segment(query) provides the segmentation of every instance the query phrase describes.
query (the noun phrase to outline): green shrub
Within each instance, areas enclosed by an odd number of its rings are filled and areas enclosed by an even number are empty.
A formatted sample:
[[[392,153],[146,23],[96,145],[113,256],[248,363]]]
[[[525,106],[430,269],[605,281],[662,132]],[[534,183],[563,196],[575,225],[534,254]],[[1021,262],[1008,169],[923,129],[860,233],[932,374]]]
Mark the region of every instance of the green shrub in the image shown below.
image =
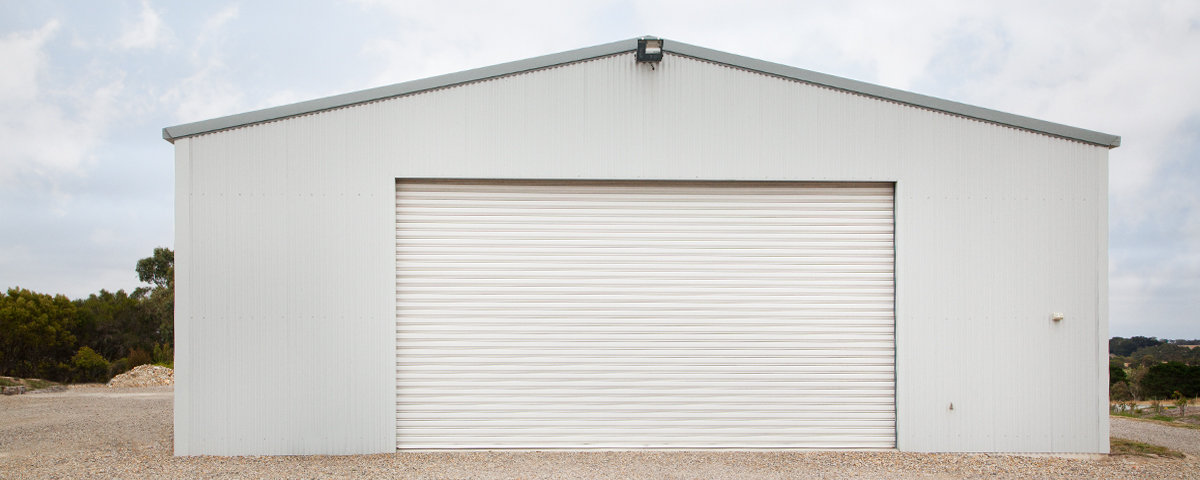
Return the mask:
[[[1176,408],[1180,411],[1180,417],[1186,416],[1186,408],[1188,404],[1190,399],[1179,391],[1175,391],[1172,396],[1175,398],[1174,404]]]
[[[127,358],[121,358],[116,360],[111,363],[109,368],[108,377],[110,378],[125,372],[129,370],[129,363]]]
[[[142,349],[134,348],[131,351],[128,357],[128,369],[136,368],[138,366],[145,365],[153,363],[153,359],[150,353]]]
[[[1121,381],[1111,385],[1110,390],[1110,401],[1121,401],[1132,400],[1133,398],[1130,392],[1129,386],[1123,381]]]
[[[1127,382],[1128,378],[1123,366],[1121,366],[1110,364],[1110,386],[1115,384],[1119,382]]]
[[[153,349],[153,363],[157,365],[166,365],[173,364],[173,348],[168,344],[164,343],[162,344],[156,344]]]
[[[84,346],[80,348],[77,354],[72,357],[73,377],[76,381],[83,382],[103,382],[107,380],[107,376],[110,366],[109,362],[89,347]]]
[[[38,378],[59,380],[64,381],[70,378],[72,367],[67,363],[71,360],[65,356],[70,353],[69,349],[65,355],[64,353],[63,361],[45,360],[37,362],[34,374],[29,378]]]

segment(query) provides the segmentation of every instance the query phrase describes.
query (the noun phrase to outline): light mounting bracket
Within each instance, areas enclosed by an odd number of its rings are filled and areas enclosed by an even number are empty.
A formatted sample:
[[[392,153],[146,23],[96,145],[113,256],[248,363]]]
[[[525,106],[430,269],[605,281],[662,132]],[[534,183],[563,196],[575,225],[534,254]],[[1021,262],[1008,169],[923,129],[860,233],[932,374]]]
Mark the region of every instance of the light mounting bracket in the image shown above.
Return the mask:
[[[638,38],[636,58],[637,62],[660,62],[663,57],[663,39],[650,37]]]

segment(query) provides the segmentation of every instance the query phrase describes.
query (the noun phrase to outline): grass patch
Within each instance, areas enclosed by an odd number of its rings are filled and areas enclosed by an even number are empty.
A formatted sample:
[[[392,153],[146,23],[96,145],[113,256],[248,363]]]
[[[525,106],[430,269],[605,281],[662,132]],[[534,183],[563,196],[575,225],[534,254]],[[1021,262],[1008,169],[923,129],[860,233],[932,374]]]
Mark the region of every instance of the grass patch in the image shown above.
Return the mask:
[[[1156,420],[1160,421],[1173,422],[1177,419],[1174,417],[1163,415],[1155,415],[1150,417],[1150,419]]]
[[[1152,445],[1114,437],[1110,437],[1110,452],[1114,455],[1126,455],[1150,457],[1152,456],[1176,458],[1186,458],[1183,453],[1159,446]]]
[[[46,388],[52,386],[57,385],[57,383],[39,379],[25,379],[24,381],[28,389],[34,390]]]
[[[0,386],[25,386],[29,390],[36,390],[59,385],[58,383],[50,381],[38,379],[22,379],[10,377],[0,377]]]

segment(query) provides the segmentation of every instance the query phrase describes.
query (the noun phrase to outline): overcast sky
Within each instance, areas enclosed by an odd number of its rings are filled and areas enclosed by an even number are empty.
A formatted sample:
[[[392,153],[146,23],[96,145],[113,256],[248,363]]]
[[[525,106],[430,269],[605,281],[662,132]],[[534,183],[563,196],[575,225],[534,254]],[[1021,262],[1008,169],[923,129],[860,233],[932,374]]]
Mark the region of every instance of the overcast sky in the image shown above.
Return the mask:
[[[650,35],[1121,136],[1124,145],[1110,152],[1110,335],[1200,339],[1200,1],[1105,1],[707,2],[562,2],[344,1],[312,2],[0,1],[0,288],[19,287],[77,298],[99,291],[139,287],[133,265],[157,246],[173,247],[173,150],[160,136],[163,127],[646,35]]]

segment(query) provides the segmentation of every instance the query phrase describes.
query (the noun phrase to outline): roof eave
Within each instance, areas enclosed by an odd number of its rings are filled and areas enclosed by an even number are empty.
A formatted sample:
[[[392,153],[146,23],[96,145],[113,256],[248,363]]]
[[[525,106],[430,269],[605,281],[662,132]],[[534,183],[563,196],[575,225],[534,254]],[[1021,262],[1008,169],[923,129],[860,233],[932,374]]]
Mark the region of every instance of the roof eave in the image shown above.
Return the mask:
[[[376,101],[436,89],[529,71],[636,50],[636,39],[621,41],[453,73],[431,77],[322,98],[164,128],[162,138],[173,143],[175,139],[302,115]]]
[[[591,47],[417,80],[197,122],[163,128],[163,138],[171,142],[179,138],[307,114],[498,77],[637,50],[638,38],[634,38]],[[845,91],[950,114],[1014,127],[1110,148],[1120,147],[1121,138],[1117,136],[965,104],[770,62],[673,41],[665,41],[663,47],[666,52]]]
[[[984,108],[826,74],[672,41],[664,43],[664,50],[681,55],[791,79],[923,108],[1015,127],[1111,148],[1120,147],[1120,136],[1112,135]]]

